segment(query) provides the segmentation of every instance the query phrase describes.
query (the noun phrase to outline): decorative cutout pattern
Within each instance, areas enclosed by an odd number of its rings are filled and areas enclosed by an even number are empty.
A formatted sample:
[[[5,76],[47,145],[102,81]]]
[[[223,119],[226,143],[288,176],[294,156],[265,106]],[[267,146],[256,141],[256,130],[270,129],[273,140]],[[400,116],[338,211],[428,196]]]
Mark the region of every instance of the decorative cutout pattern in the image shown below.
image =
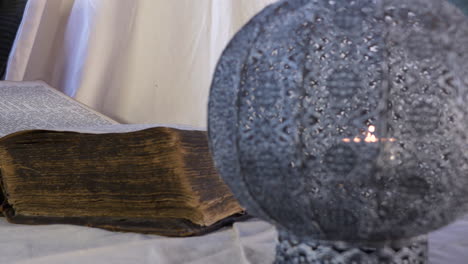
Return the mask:
[[[280,232],[279,243],[277,246],[277,255],[275,264],[289,264],[294,263],[300,264],[313,263],[346,264],[402,264],[406,263],[419,264],[426,263],[428,256],[428,243],[426,237],[420,237],[412,241],[400,242],[400,245],[386,246],[378,246],[356,247],[343,242],[329,242],[329,245],[325,245],[321,242],[317,241],[313,241],[303,242],[285,232]]]
[[[466,211],[468,192],[468,81],[468,18],[448,2],[436,0],[364,0],[342,1],[312,0],[282,0],[261,12],[235,37],[226,50],[215,72],[209,103],[209,130],[211,145],[217,167],[240,201],[249,211],[301,237],[312,237],[325,240],[383,241],[417,236],[447,224]]]

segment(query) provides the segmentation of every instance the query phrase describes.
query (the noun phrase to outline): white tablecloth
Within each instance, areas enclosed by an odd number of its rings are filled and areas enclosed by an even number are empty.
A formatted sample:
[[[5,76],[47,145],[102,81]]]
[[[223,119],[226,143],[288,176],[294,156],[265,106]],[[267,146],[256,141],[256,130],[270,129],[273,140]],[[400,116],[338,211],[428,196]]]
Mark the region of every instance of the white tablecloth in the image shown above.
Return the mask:
[[[0,219],[0,263],[45,264],[71,263],[81,264],[85,263],[140,264],[221,264],[267,264],[272,263],[274,259],[276,238],[277,234],[274,228],[267,223],[257,220],[253,220],[234,224],[233,228],[226,228],[204,236],[187,238],[167,238],[158,236],[111,232],[99,229],[67,225],[32,226],[8,224],[4,219]],[[461,220],[430,235],[430,264],[468,264],[468,215]]]
[[[179,238],[167,238],[158,236],[127,233],[120,233],[91,228],[67,225],[31,226],[9,224],[4,219],[0,219],[0,263],[14,264],[18,263],[39,264],[71,263],[82,264],[86,263],[139,264],[181,264],[185,263],[196,264],[218,264],[271,263],[274,258],[274,249],[276,233],[275,229],[268,224],[260,221],[253,221],[237,223],[231,228],[227,228],[201,237]]]

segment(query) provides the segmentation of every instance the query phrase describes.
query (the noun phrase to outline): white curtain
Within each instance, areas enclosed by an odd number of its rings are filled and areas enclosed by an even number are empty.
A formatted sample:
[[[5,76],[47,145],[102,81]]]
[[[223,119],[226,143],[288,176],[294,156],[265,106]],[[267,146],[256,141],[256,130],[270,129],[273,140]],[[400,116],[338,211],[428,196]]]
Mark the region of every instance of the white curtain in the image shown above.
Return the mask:
[[[121,122],[128,123],[170,123],[206,127],[207,106],[208,94],[213,70],[222,51],[235,32],[255,14],[275,0],[29,0],[7,70],[6,79],[14,81],[41,79],[78,100]]]

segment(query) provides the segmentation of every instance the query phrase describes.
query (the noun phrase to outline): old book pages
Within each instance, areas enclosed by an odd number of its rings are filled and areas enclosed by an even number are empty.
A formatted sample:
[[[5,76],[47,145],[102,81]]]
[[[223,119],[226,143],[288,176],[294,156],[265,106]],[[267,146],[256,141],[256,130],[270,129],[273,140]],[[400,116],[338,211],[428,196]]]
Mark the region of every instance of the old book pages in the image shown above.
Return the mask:
[[[39,129],[51,129],[59,127],[63,128],[86,127],[117,124],[117,122],[74,100],[49,86],[45,83],[40,81],[34,82],[6,82],[2,81],[0,84],[0,137],[20,130]]]
[[[0,82],[0,183],[4,198],[2,209],[9,222],[23,224],[74,224],[98,227],[120,231],[129,231],[170,236],[186,236],[202,234],[245,217],[244,211],[217,173],[209,151],[206,132],[185,126],[141,125],[122,125],[58,92],[41,82],[19,83]]]
[[[80,103],[58,91],[41,81],[29,82],[16,82],[0,81],[0,137],[22,130],[41,129],[60,131],[72,131],[84,133],[123,133],[132,132],[157,127],[167,127],[184,130],[193,130],[202,131],[202,129],[184,125],[164,124],[121,124],[102,114]]]

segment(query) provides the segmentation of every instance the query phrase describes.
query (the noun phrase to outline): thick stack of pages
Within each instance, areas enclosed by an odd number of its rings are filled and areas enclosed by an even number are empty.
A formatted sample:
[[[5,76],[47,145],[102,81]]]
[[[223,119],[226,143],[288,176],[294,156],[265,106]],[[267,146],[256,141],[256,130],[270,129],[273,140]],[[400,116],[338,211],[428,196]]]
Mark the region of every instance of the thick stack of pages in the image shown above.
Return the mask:
[[[3,192],[3,212],[9,222],[24,224],[43,224],[64,223],[84,225],[120,231],[131,231],[172,236],[185,236],[202,234],[244,217],[244,212],[215,170],[208,146],[206,132],[193,129],[155,126],[121,125],[107,117],[98,113],[40,82],[0,82],[0,137],[0,159],[1,185]]]

